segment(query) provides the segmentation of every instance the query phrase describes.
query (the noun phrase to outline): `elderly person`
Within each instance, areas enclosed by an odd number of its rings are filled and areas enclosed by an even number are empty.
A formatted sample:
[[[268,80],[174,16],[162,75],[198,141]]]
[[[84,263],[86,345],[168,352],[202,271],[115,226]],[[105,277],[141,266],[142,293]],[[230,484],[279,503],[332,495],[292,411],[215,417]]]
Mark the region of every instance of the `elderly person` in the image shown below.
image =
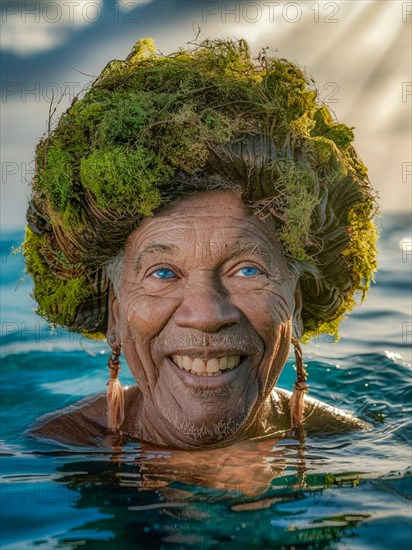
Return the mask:
[[[118,442],[130,438],[181,449],[218,446],[295,429],[335,431],[364,427],[360,420],[305,396],[307,388],[300,344],[321,332],[338,336],[339,322],[355,304],[354,293],[361,290],[363,300],[376,268],[376,229],[371,219],[376,209],[374,195],[363,165],[351,145],[354,133],[347,126],[334,122],[327,108],[318,103],[313,87],[301,70],[285,60],[267,58],[265,49],[253,63],[247,43],[241,41],[206,41],[195,48],[164,56],[156,54],[151,40],[140,40],[125,61],[111,61],[81,100],[74,100],[53,131],[37,147],[33,195],[29,206],[25,253],[40,314],[53,323],[98,339],[105,336],[112,350],[108,364],[110,372],[107,394],[84,399],[75,406],[41,418],[31,431],[31,435],[76,444],[99,443],[110,433]],[[275,387],[293,343],[298,377],[292,394]],[[118,378],[121,352],[138,385],[124,390]]]

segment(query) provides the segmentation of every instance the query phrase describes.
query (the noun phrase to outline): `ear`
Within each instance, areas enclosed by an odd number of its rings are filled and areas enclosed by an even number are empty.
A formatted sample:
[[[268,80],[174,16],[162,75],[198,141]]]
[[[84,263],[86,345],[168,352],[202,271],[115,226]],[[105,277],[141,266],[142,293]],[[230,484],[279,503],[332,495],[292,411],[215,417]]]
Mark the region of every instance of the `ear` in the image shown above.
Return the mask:
[[[296,285],[295,295],[294,293],[295,301],[295,306],[293,314],[292,323],[292,336],[298,340],[302,337],[303,331],[303,323],[301,315],[303,302],[302,297],[301,289],[299,279]]]
[[[119,319],[119,304],[113,288],[113,286],[110,282],[108,301],[108,319],[106,336],[109,346],[113,348],[113,346],[120,344],[121,338],[120,340],[119,326],[120,328]]]

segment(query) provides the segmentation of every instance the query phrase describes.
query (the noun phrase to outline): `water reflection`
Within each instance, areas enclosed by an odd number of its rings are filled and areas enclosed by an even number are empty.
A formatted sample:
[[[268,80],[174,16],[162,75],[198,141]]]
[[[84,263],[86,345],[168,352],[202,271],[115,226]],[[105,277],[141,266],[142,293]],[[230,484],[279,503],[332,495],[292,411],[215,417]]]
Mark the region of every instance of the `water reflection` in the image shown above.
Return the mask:
[[[91,548],[96,545],[99,532],[106,546],[117,548],[158,548],[169,545],[183,547],[198,545],[202,548],[217,547],[223,543],[238,541],[244,548],[266,545],[284,545],[286,549],[296,545],[300,547],[327,548],[331,540],[338,540],[346,530],[370,516],[356,512],[336,514],[327,499],[341,488],[356,487],[359,482],[359,474],[339,475],[311,474],[306,465],[305,440],[270,440],[246,441],[229,447],[202,451],[178,451],[161,449],[142,444],[113,447],[108,457],[106,452],[91,452],[81,460],[71,461],[58,468],[60,475],[57,481],[78,494],[73,505],[78,509],[96,508],[103,517],[95,521],[86,521],[82,527],[68,532],[58,542],[73,547]],[[311,501],[312,519],[298,520],[296,514],[300,508],[305,507]],[[292,509],[284,512],[279,507],[290,504]],[[93,532],[93,541],[89,536]]]

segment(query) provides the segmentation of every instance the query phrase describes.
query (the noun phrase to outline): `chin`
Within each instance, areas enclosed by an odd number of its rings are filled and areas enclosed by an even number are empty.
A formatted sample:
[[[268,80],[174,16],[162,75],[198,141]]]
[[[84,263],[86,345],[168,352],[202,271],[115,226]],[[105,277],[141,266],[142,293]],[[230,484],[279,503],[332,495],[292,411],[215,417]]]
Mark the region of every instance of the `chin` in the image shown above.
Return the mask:
[[[226,420],[221,420],[215,423],[197,423],[188,421],[181,423],[177,428],[185,439],[191,439],[193,443],[200,446],[214,444],[227,440],[236,434],[240,437],[246,418],[246,414],[245,417],[230,418]]]
[[[239,405],[233,410],[227,409],[224,397],[221,404],[215,401],[205,402],[203,397],[198,407],[191,408],[189,411],[178,410],[180,411],[161,410],[161,414],[170,422],[175,429],[177,433],[181,435],[181,441],[196,446],[201,446],[215,444],[229,440],[240,438],[249,424],[248,420],[250,416],[251,407],[245,402],[241,408]]]

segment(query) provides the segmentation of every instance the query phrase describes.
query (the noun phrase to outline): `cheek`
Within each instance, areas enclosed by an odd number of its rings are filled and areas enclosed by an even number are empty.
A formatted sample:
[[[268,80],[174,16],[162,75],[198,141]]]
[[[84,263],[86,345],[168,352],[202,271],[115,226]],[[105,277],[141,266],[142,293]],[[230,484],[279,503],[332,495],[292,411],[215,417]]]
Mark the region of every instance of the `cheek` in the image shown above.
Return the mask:
[[[292,316],[292,305],[288,296],[280,291],[271,289],[265,289],[257,292],[234,295],[233,303],[244,313],[249,322],[264,341],[266,346],[270,348],[278,338],[281,329],[290,324]]]
[[[120,297],[119,303],[120,325],[120,333],[123,351],[126,362],[141,390],[145,394],[151,396],[156,386],[158,373],[155,359],[152,355],[152,343],[169,319],[176,307],[175,301],[164,298],[146,296],[141,290],[134,288],[129,291],[126,287]]]
[[[143,289],[126,287],[120,297],[120,311],[121,333],[124,335],[132,333],[141,340],[151,339],[159,333],[168,321],[178,305],[177,300],[158,296],[148,296]]]
[[[238,300],[238,307],[242,309],[249,321],[264,343],[265,349],[265,354],[258,371],[259,391],[263,399],[273,387],[281,372],[287,359],[290,345],[292,309],[289,296],[276,289],[267,289],[252,295],[239,295]]]

